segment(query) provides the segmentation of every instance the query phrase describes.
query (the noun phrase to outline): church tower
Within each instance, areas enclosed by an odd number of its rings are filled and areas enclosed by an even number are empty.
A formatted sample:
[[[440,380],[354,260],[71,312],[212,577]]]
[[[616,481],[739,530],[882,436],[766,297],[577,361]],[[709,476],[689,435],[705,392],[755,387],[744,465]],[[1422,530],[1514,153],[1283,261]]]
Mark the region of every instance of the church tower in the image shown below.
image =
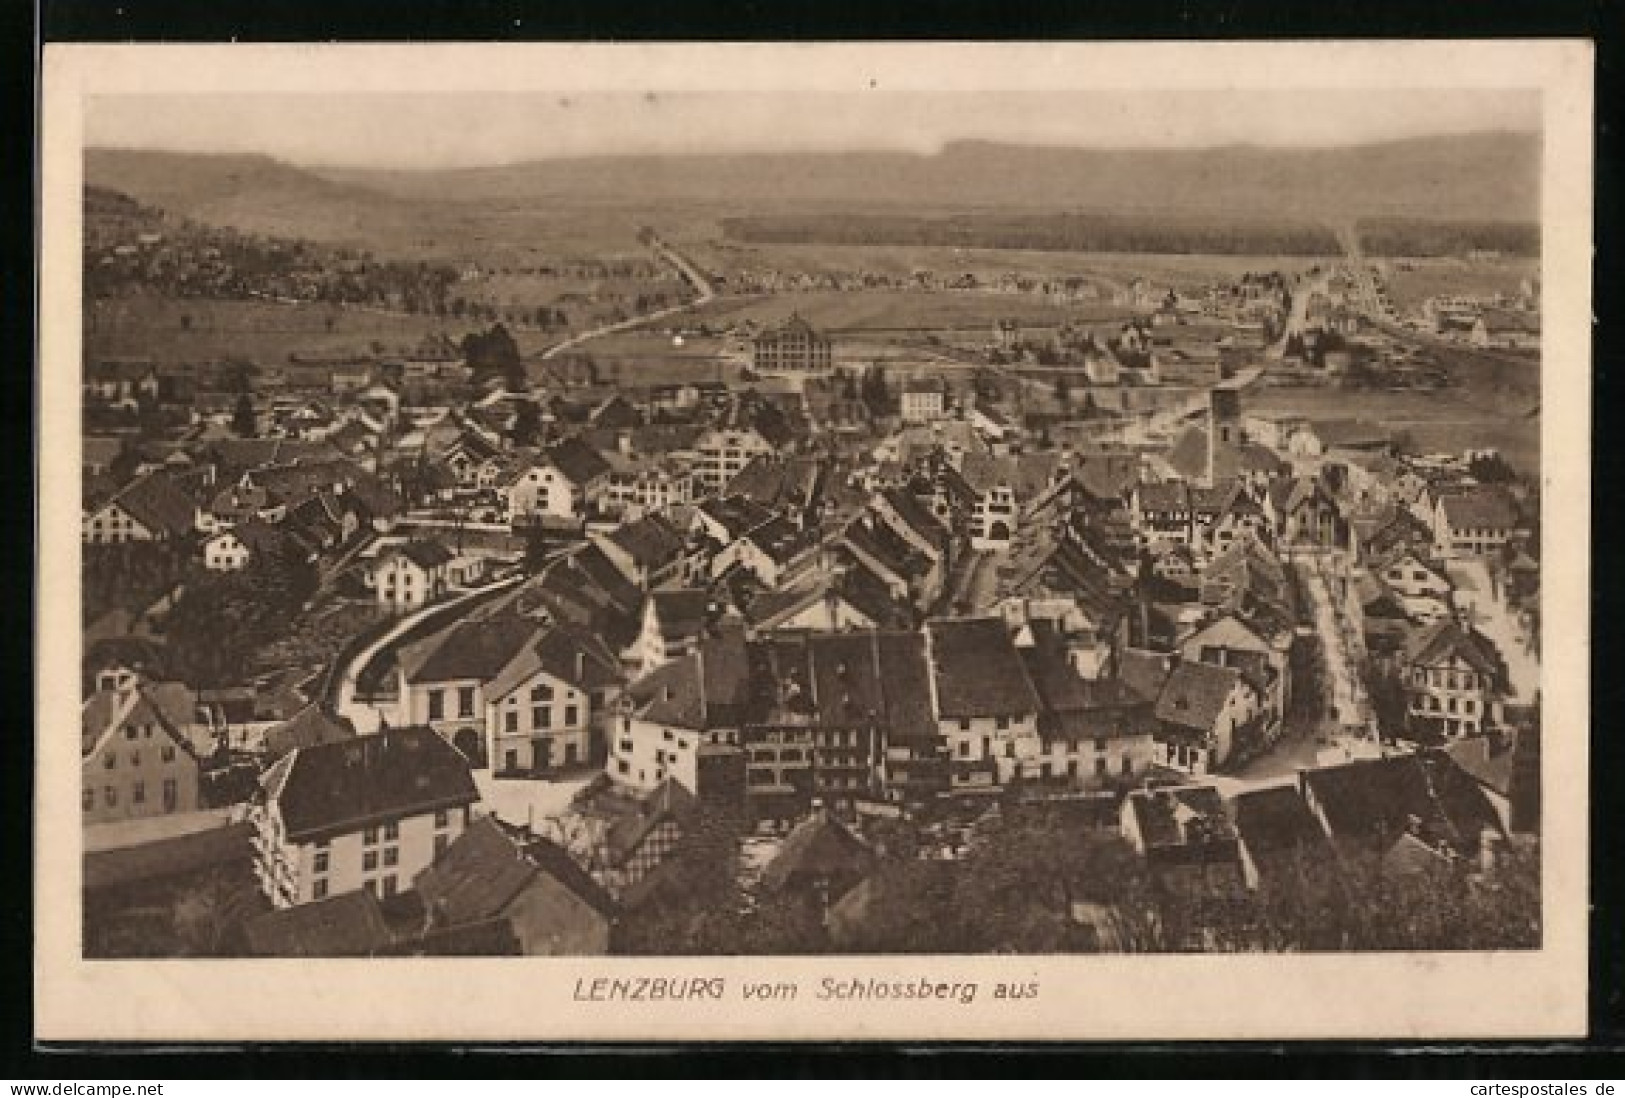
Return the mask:
[[[1209,405],[1207,482],[1210,487],[1235,475],[1236,455],[1242,441],[1241,408],[1240,390],[1221,386],[1209,390]]]

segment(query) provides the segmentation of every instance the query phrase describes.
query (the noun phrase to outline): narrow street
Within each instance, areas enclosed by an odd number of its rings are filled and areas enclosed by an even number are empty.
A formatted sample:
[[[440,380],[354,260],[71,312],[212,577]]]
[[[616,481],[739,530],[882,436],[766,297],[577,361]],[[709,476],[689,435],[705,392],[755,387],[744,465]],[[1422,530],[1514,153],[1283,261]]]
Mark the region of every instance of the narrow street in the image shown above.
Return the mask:
[[[1300,553],[1292,563],[1313,606],[1315,629],[1322,641],[1329,687],[1328,711],[1338,727],[1349,732],[1363,731],[1369,726],[1370,712],[1360,670],[1363,648],[1362,639],[1340,604],[1333,587],[1342,583],[1335,557],[1320,553]]]

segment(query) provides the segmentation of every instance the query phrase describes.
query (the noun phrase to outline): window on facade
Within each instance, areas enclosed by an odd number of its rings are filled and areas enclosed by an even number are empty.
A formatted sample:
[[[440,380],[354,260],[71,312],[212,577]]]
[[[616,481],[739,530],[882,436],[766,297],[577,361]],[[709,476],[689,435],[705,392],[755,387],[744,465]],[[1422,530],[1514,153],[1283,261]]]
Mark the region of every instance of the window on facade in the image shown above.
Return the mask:
[[[364,882],[364,889],[370,894],[377,896],[377,880],[368,880]]]
[[[313,861],[313,872],[317,874],[325,873],[329,870],[330,862],[330,852],[325,850],[316,852]]]
[[[959,722],[959,727],[961,731],[969,731],[971,727],[971,720],[968,718],[961,718]]]
[[[573,727],[578,723],[579,708],[573,704],[565,708],[564,722],[567,727]]]
[[[378,852],[375,850],[368,850],[364,852],[363,861],[363,871],[372,871],[376,869],[378,864]]]
[[[436,812],[434,818],[434,828],[439,829],[446,828],[449,824],[449,811],[442,809]]]
[[[399,861],[399,849],[396,847],[386,847],[383,852],[383,864],[387,867],[393,867],[398,865]]]
[[[391,822],[384,827],[383,836],[386,841],[395,841],[399,839],[399,822]]]
[[[132,802],[136,804],[143,804],[145,801],[145,789],[143,781],[135,781],[132,787]]]
[[[532,689],[530,695],[533,702],[551,701],[554,696],[554,692],[551,686],[545,683],[536,685]]]
[[[176,757],[176,748],[172,745],[164,745],[161,749],[161,758],[163,762],[173,762]]]
[[[104,758],[104,768],[110,770],[116,768],[117,758],[116,753],[110,749]]]
[[[533,728],[545,730],[551,728],[551,710],[549,706],[536,706],[533,710]]]
[[[429,690],[428,695],[428,720],[438,720],[444,718],[444,696],[442,690]]]
[[[963,740],[959,744],[959,754],[961,758],[968,758],[970,754],[971,743]]]
[[[107,807],[113,807],[117,805],[117,789],[113,786],[106,786],[104,792],[104,800]]]
[[[458,711],[460,717],[472,717],[474,713],[474,687],[460,687],[458,691]]]
[[[175,779],[165,779],[163,787],[163,793],[164,811],[169,812],[174,811],[178,804],[178,786]]]
[[[511,710],[504,713],[504,731],[508,734],[516,734],[519,730],[518,713]]]
[[[327,897],[329,889],[329,882],[325,879],[318,879],[313,884],[312,895],[314,900],[321,900]]]
[[[378,829],[375,827],[370,827],[364,830],[363,838],[364,844],[369,846],[378,844]]]
[[[1010,723],[1009,718],[1001,716],[995,719],[995,728],[1000,731],[1008,730]]]

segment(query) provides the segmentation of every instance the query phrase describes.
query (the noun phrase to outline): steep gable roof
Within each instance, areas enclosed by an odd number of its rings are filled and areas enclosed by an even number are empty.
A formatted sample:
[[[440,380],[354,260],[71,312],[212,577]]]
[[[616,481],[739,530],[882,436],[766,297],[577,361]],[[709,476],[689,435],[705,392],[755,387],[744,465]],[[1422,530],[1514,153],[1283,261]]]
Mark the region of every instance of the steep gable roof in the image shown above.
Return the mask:
[[[1183,661],[1174,667],[1157,700],[1155,714],[1158,719],[1177,726],[1205,733],[1210,731],[1236,686],[1243,681],[1240,670],[1193,661]]]
[[[927,623],[929,649],[935,677],[939,712],[944,718],[1036,715],[1040,701],[1005,624],[999,617],[967,619],[935,619]]]
[[[184,536],[193,529],[196,508],[192,499],[175,485],[165,473],[153,472],[135,480],[115,495],[109,502],[118,506],[143,526],[154,533],[174,537]]]
[[[357,890],[321,900],[265,913],[244,924],[243,931],[250,953],[258,956],[300,958],[369,956],[393,943],[393,937],[376,898],[367,890]]]
[[[320,705],[313,703],[308,705],[292,718],[266,730],[264,737],[267,761],[274,761],[296,749],[343,741],[355,738],[357,732],[349,719],[328,713]]]
[[[1498,682],[1502,680],[1502,666],[1500,656],[1493,643],[1475,630],[1465,629],[1449,618],[1443,618],[1425,627],[1414,634],[1406,648],[1405,658],[1407,664],[1419,666],[1439,666],[1458,658],[1478,672]]]
[[[565,477],[578,486],[585,485],[611,471],[611,466],[601,453],[579,439],[568,439],[553,446],[546,453],[547,458]]]

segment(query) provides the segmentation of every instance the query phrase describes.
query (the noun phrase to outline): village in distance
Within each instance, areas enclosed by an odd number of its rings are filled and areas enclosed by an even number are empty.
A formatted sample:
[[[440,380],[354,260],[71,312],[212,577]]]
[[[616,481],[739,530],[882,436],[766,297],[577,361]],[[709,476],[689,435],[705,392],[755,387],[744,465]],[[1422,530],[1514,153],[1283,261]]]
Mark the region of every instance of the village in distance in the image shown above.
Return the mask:
[[[685,165],[663,198],[645,181],[527,164],[489,170],[476,186],[431,172],[326,171],[262,156],[89,148],[84,194],[82,825],[85,958],[1462,950],[1536,949],[1540,943],[1540,233],[1529,191],[1475,186],[1466,213],[1425,197],[1539,160],[1539,136],[1497,133],[1399,142],[1364,160],[1327,152],[1341,202],[1370,169],[1368,209],[1037,209],[952,190],[976,150],[953,146],[898,177],[932,195],[919,209],[867,202],[859,153],[781,196]],[[1157,160],[1158,173],[1200,173],[1207,149]],[[1004,151],[1037,179],[1051,151]]]

